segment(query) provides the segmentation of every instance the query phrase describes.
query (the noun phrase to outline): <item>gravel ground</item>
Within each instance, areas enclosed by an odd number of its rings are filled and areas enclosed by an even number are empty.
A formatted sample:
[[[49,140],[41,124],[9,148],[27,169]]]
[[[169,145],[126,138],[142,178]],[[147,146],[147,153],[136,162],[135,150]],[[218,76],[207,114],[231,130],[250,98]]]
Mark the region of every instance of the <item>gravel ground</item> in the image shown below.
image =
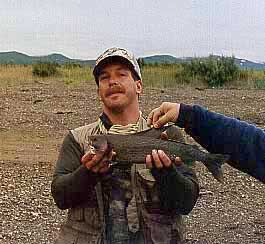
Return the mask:
[[[66,86],[60,83],[46,82],[48,83],[31,83],[14,86],[0,87],[0,180],[1,184],[0,197],[0,243],[11,244],[40,244],[52,243],[57,234],[66,212],[57,209],[50,194],[50,186],[53,169],[61,142],[67,130],[94,121],[100,109],[94,84],[82,84],[78,86]],[[201,187],[201,195],[191,214],[186,217],[187,230],[186,239],[187,243],[205,243],[220,244],[225,243],[240,244],[265,244],[265,186],[252,178],[228,166],[224,166],[225,180],[223,185],[214,180],[204,167],[198,164],[196,168]],[[208,89],[201,91],[191,88],[168,90],[151,89],[147,90],[141,99],[141,105],[145,114],[163,101],[180,101],[190,103],[197,103],[206,106],[212,110],[243,119],[256,124],[261,127],[265,127],[265,113],[264,109],[265,91],[249,90],[214,90]]]
[[[12,244],[25,243],[53,243],[53,241],[64,217],[61,212],[57,210],[50,195],[50,186],[51,178],[50,174],[52,166],[51,162],[39,162],[29,165],[25,162],[1,161],[0,177],[1,183],[0,201],[1,215],[1,225],[0,243],[8,243]]]

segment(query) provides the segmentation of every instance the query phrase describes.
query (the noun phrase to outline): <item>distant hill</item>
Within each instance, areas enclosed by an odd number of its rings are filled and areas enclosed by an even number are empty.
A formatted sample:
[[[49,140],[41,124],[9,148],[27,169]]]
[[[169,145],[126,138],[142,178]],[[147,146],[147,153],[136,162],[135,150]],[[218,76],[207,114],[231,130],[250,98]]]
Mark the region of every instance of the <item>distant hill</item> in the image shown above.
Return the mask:
[[[173,56],[169,55],[155,55],[153,56],[143,57],[145,63],[149,64],[169,63],[169,64],[176,63],[184,63],[191,62],[191,60],[195,58],[191,57],[189,57],[177,58]],[[235,63],[242,69],[248,69],[261,70],[265,70],[265,63],[259,63],[251,61],[245,59],[241,59],[235,58]],[[215,58],[217,58],[221,56],[214,55]]]
[[[263,63],[258,63],[243,59],[237,59],[236,57],[235,62],[241,69],[248,69],[261,70],[265,70],[265,65],[264,61]]]
[[[171,64],[174,63],[178,63],[182,60],[177,58],[176,58],[170,55],[153,55],[155,56],[151,56],[145,57],[143,58],[145,63],[148,64],[163,63],[167,63]]]
[[[0,64],[32,64],[40,62],[54,62],[60,64],[71,63],[75,63],[83,65],[93,65],[95,64],[95,60],[89,60],[71,59],[61,54],[52,54],[45,56],[33,56],[25,55],[25,54],[13,51],[14,52],[0,52]]]
[[[84,65],[88,65],[92,66],[95,64],[95,60],[90,60],[72,59],[65,56],[61,54],[56,54],[56,53],[44,56],[31,56],[23,54],[18,52],[13,51],[11,52],[0,52],[0,64],[33,64],[39,62],[54,62],[60,64],[70,63],[74,63]],[[158,63],[156,64],[167,63],[171,64],[174,63],[181,63],[190,62],[194,57],[189,57],[177,58],[173,56],[169,55],[152,55],[154,56],[143,57],[145,63],[149,64],[153,64]],[[250,61],[245,59],[241,59],[235,58],[236,64],[242,69],[250,69],[265,70],[265,63],[259,63]],[[217,58],[220,56],[214,56]]]

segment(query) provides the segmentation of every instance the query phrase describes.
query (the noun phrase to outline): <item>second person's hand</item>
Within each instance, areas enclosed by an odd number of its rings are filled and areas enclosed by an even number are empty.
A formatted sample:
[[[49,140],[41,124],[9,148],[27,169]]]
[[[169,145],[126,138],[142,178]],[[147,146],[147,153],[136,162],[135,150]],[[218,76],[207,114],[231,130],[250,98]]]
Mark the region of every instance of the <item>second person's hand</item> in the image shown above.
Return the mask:
[[[148,116],[147,121],[148,126],[154,125],[153,126],[156,128],[158,128],[164,125],[169,122],[176,122],[179,116],[180,104],[177,103],[163,102],[159,107],[152,110]]]

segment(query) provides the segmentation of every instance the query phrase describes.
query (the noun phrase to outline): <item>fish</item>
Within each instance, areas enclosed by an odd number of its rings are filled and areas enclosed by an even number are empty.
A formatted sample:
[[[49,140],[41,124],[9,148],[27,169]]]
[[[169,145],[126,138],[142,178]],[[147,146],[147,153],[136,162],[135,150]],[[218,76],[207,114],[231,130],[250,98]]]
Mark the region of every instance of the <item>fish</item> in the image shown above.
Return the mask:
[[[229,156],[224,154],[214,154],[203,151],[197,145],[193,145],[178,141],[173,140],[172,138],[174,134],[179,133],[177,128],[171,124],[157,129],[153,128],[144,131],[129,135],[115,134],[105,134],[88,136],[87,139],[92,146],[96,151],[104,148],[108,148],[107,150],[109,153],[112,149],[115,153],[111,161],[112,166],[123,168],[130,167],[134,164],[141,164],[145,163],[146,155],[151,154],[153,149],[162,150],[166,153],[173,163],[176,157],[180,157],[183,163],[190,165],[195,161],[203,163],[216,180],[223,183],[223,176],[222,165],[229,160]],[[166,140],[162,138],[164,133],[166,133]]]

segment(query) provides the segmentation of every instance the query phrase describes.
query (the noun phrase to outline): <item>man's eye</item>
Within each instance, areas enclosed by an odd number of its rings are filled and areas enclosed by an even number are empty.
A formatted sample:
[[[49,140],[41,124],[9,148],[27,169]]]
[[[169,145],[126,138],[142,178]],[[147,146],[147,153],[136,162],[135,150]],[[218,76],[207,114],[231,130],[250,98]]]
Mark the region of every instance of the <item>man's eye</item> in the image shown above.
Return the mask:
[[[100,80],[105,80],[109,77],[106,75],[102,75],[104,76],[100,76],[99,79]]]

